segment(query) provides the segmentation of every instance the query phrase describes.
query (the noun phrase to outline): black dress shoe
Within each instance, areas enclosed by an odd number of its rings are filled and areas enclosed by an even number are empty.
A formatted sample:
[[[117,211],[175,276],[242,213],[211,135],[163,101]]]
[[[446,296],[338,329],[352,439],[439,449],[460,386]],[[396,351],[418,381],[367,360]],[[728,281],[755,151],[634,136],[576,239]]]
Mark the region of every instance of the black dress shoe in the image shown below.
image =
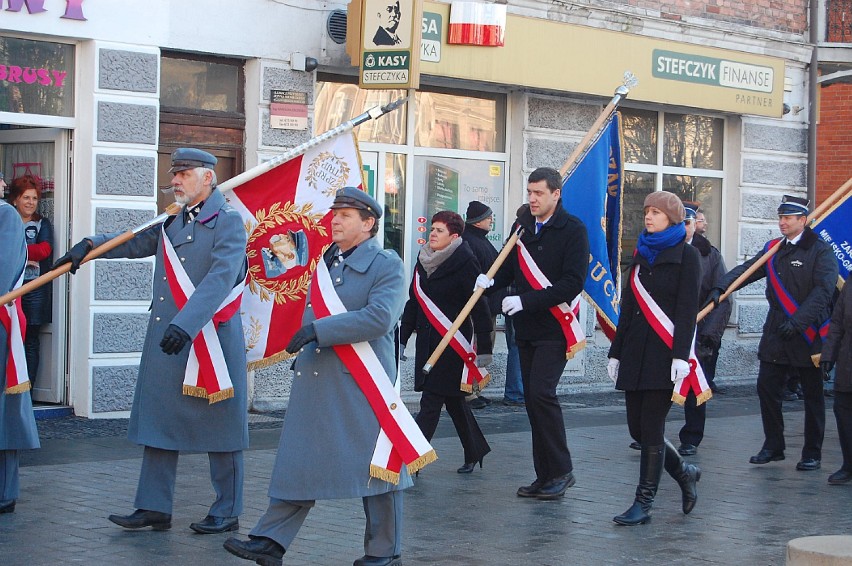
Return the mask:
[[[718,394],[723,395],[727,393],[728,389],[725,385],[718,384],[715,383],[711,385],[711,390],[714,394]]]
[[[819,459],[809,458],[804,458],[798,462],[795,469],[802,471],[810,471],[819,470],[821,467],[821,462]]]
[[[694,445],[686,443],[681,443],[677,450],[680,455],[685,456],[691,456],[697,454],[697,447]]]
[[[765,464],[774,461],[780,461],[785,459],[783,451],[775,451],[767,449],[761,449],[758,454],[750,458],[749,462],[752,464]]]
[[[852,481],[852,472],[847,471],[843,469],[841,469],[836,472],[830,475],[828,479],[828,483],[834,485],[844,484]]]
[[[251,534],[249,540],[241,540],[234,538],[230,538],[225,541],[223,545],[226,550],[232,554],[241,558],[254,561],[261,566],[282,566],[282,558],[286,551],[282,546],[270,538],[264,537],[252,537]]]
[[[154,530],[160,531],[171,529],[171,514],[168,514],[160,512],[138,509],[130,515],[111,515],[107,518],[112,522],[127,529],[137,529],[150,526]]]
[[[12,500],[11,502],[6,504],[1,507],[0,508],[0,514],[2,514],[13,513],[15,509],[16,505],[16,501]]]
[[[488,404],[485,400],[480,397],[476,397],[469,401],[468,401],[470,408],[475,409],[481,409],[485,408]]]
[[[629,446],[629,448],[636,450],[641,450],[641,443],[634,441]]]
[[[396,555],[389,557],[378,557],[367,555],[365,555],[354,561],[353,566],[401,566],[402,564],[401,555]]]
[[[563,496],[566,490],[575,484],[575,479],[572,473],[570,472],[562,476],[553,479],[544,484],[538,491],[536,495],[537,499],[542,500],[554,500]]]
[[[202,521],[191,523],[190,528],[194,531],[200,534],[216,534],[225,532],[238,530],[239,526],[238,517],[218,517],[207,515]]]
[[[518,488],[517,493],[518,497],[532,498],[536,497],[539,492],[540,488],[544,485],[544,481],[536,479],[531,485]]]

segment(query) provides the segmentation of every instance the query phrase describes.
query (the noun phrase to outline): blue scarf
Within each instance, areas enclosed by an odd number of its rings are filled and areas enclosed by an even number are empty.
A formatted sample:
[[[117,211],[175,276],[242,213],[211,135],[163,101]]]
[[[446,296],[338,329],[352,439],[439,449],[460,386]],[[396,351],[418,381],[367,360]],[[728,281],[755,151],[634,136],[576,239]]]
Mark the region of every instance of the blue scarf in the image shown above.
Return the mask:
[[[637,252],[648,260],[649,264],[653,265],[658,254],[665,249],[672,247],[685,240],[686,232],[684,223],[682,222],[657,233],[649,233],[645,229],[640,235],[637,242]]]

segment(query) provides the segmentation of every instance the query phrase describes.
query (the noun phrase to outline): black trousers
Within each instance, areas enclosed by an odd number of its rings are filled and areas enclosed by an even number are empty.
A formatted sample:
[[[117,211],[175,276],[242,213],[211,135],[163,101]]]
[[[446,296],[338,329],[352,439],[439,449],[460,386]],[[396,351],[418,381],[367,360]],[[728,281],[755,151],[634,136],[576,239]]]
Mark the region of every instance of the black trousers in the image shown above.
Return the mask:
[[[698,447],[703,438],[706,418],[706,404],[697,405],[695,393],[690,389],[684,404],[684,409],[685,423],[679,433],[679,439],[682,444],[690,444]],[[711,355],[698,357],[699,363],[703,371],[708,384],[712,387],[714,380],[719,352],[719,348],[714,348]]]
[[[463,396],[443,396],[423,390],[420,402],[420,410],[415,420],[426,438],[429,442],[434,435],[440,418],[442,406],[446,406],[464,450],[464,463],[478,462],[491,451],[490,447],[476,420],[470,407]]]
[[[533,460],[537,480],[546,481],[565,475],[573,470],[571,458],[567,444],[564,421],[561,409],[556,393],[556,388],[566,364],[565,349],[565,339],[551,342],[533,342],[517,340],[526,409],[531,428]]]
[[[641,390],[639,391],[625,391],[626,414],[629,433],[634,440],[645,446],[659,446],[664,444],[665,438],[665,421],[672,404],[671,398],[672,390]]]
[[[852,472],[852,392],[842,392],[835,389],[834,394],[834,405],[833,409],[837,425],[839,441],[843,457],[843,464],[840,468],[848,472]]]
[[[760,402],[761,413],[765,438],[763,448],[775,451],[785,450],[784,427],[782,408],[783,395],[788,373],[794,373],[799,375],[804,396],[805,415],[804,432],[804,444],[802,450],[802,458],[821,459],[821,449],[824,437],[825,421],[825,408],[824,389],[821,369],[814,367],[795,367],[787,365],[760,362],[757,384],[757,391]]]

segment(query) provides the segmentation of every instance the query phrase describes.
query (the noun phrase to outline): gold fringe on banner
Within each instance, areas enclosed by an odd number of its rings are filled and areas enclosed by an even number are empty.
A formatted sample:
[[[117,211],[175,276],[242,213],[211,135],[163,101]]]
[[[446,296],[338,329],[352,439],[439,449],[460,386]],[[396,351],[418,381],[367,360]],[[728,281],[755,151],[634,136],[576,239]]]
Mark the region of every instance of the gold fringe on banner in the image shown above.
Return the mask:
[[[483,389],[490,383],[491,379],[490,373],[488,373],[477,383],[472,384],[462,383],[460,385],[460,390],[465,392],[469,394],[474,393],[479,393]]]
[[[433,449],[428,452],[411,463],[407,465],[407,467],[409,474],[414,474],[422,468],[438,459],[437,454],[434,449]]]
[[[232,387],[217,392],[209,395],[206,395],[209,401],[209,405],[223,400],[229,399],[234,397],[234,391],[233,387]]]
[[[696,397],[696,405],[700,405],[704,403],[712,397],[712,390],[708,388],[708,389]]]
[[[30,390],[31,388],[31,383],[29,380],[11,387],[7,387],[5,390],[5,394],[9,395],[14,394],[20,394]]]
[[[251,362],[248,364],[247,369],[252,370],[262,369],[273,365],[285,360],[292,358],[295,355],[284,351],[263,359]]]
[[[686,398],[678,393],[674,391],[673,392],[671,400],[675,403],[681,406],[683,406],[685,403]]]

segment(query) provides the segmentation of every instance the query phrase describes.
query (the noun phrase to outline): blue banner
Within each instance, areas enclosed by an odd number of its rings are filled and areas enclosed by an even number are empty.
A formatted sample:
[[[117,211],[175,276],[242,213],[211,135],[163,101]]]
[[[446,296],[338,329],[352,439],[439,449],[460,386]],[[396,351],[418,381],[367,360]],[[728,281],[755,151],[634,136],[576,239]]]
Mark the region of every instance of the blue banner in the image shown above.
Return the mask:
[[[563,205],[567,211],[580,219],[587,228],[590,247],[589,270],[584,288],[584,294],[597,310],[599,323],[607,336],[612,338],[619,320],[619,269],[621,238],[622,198],[622,165],[619,115],[615,112],[609,122],[574,170],[563,180],[562,195]]]
[[[852,225],[849,224],[852,217],[852,191],[846,195],[818,220],[812,225],[812,229],[831,247],[839,265],[839,273],[841,278],[846,281],[852,268]]]

